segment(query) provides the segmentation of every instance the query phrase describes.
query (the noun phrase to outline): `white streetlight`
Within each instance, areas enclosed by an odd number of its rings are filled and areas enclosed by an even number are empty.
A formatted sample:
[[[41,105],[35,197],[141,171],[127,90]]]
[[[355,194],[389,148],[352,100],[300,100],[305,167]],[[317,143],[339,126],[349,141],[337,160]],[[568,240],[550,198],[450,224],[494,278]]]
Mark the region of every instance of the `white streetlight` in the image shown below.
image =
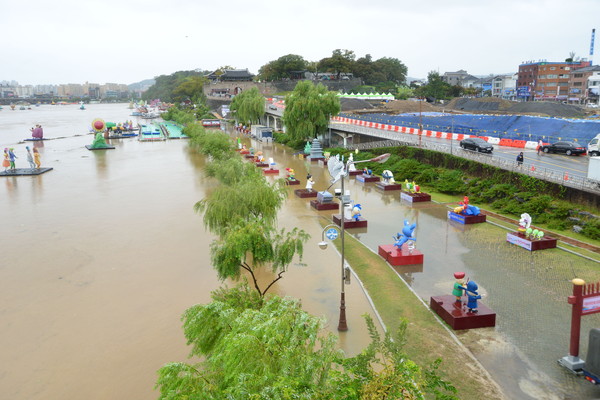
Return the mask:
[[[341,179],[340,205],[341,205],[341,220],[339,232],[341,241],[341,288],[340,313],[338,327],[338,331],[348,331],[345,309],[345,285],[349,280],[349,272],[345,267],[345,218],[344,213],[345,207],[348,203],[349,199],[345,197],[344,184],[344,178],[347,177],[349,165],[367,162],[372,162],[383,163],[389,159],[391,154],[387,153],[368,160],[354,161],[349,160],[345,164],[336,157],[333,157],[328,160],[328,168],[332,177],[331,184],[334,184]],[[322,232],[322,241],[318,244],[321,249],[327,249],[327,243],[324,238],[325,232],[327,229],[328,239],[333,240],[338,236],[334,233],[337,232],[337,225],[327,225]]]

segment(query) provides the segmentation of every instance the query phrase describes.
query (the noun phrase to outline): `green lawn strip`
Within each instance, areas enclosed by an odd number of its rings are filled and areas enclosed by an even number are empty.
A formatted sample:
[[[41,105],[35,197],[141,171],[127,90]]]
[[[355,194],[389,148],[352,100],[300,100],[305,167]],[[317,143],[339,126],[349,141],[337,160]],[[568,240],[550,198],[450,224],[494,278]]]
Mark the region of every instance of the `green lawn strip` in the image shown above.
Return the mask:
[[[442,358],[443,362],[440,368],[440,375],[451,382],[459,391],[458,397],[462,399],[500,399],[504,397],[497,391],[496,385],[492,385],[478,365],[472,363],[466,353],[466,349],[457,343],[437,319],[381,257],[370,250],[350,235],[346,235],[345,252],[346,259],[363,283],[381,317],[389,330],[395,330],[398,326],[401,318],[406,319],[409,323],[406,351],[410,358],[422,365],[427,365],[438,358]],[[334,241],[339,250],[340,238]],[[471,379],[464,379],[465,375],[475,377]]]

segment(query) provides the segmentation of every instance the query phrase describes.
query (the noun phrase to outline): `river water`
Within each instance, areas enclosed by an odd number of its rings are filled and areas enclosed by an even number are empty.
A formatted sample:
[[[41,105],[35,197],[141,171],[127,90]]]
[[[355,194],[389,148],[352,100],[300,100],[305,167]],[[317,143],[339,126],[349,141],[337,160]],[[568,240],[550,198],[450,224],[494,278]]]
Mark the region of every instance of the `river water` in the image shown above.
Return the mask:
[[[93,141],[88,133],[92,119],[99,118],[118,123],[132,118],[126,104],[98,105],[80,111],[77,105],[43,106],[29,110],[0,110],[0,147],[15,147],[18,167],[26,167],[24,138],[29,137],[29,127],[42,123],[45,137],[58,139],[35,143],[42,156],[42,164],[55,169],[35,177],[0,177],[0,217],[3,225],[2,258],[0,265],[0,389],[10,399],[118,398],[149,399],[159,396],[154,387],[157,370],[167,362],[186,360],[188,352],[179,317],[192,304],[210,302],[210,291],[221,285],[209,262],[209,245],[213,237],[204,230],[201,219],[191,207],[216,185],[203,176],[204,159],[188,150],[186,141],[140,142],[134,139],[112,140],[115,150],[89,152],[83,147]],[[598,264],[556,249],[532,253],[505,243],[505,231],[490,224],[463,227],[447,222],[445,205],[429,204],[411,206],[400,201],[398,192],[386,193],[351,179],[346,184],[356,202],[361,203],[370,227],[352,233],[375,252],[379,244],[390,244],[405,219],[417,223],[417,248],[425,254],[425,264],[398,272],[426,302],[433,295],[450,294],[454,272],[460,270],[479,283],[486,304],[497,313],[497,327],[456,333],[512,399],[580,399],[600,397],[600,391],[581,379],[568,374],[555,362],[568,352],[570,309],[565,298],[572,292],[570,280],[576,276],[590,282],[598,281]],[[302,263],[295,262],[274,289],[276,293],[298,297],[307,311],[325,318],[331,331],[337,333],[340,259],[333,246],[320,251],[321,222],[329,219],[330,213],[313,211],[306,200],[291,195],[279,215],[280,227],[298,226],[311,234]],[[341,346],[351,355],[368,345],[368,336],[360,315],[373,312],[357,281],[346,287],[349,331],[340,335]],[[309,171],[316,181],[315,190],[327,188],[328,175],[324,168],[293,156],[291,151],[277,145],[246,142],[274,158],[280,169],[292,167],[301,181]],[[588,328],[600,325],[598,314],[583,318],[581,356],[585,357]]]

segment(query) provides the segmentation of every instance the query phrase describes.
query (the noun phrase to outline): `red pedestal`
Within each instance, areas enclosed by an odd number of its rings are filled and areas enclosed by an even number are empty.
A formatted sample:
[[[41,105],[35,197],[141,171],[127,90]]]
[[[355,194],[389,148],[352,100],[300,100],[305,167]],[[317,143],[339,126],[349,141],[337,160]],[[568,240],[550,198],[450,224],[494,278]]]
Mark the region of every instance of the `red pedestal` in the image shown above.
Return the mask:
[[[241,150],[238,152],[242,155],[248,155],[249,153],[249,151],[247,150]]]
[[[308,198],[317,197],[317,194],[318,192],[314,190],[302,189],[298,189],[294,190],[295,195],[301,198]]]
[[[380,256],[384,258],[390,265],[397,266],[401,265],[422,264],[424,256],[421,252],[416,249],[413,249],[412,253],[409,252],[405,245],[400,249],[393,245],[380,245],[378,248],[378,252]]]
[[[277,169],[264,169],[263,172],[265,174],[279,174],[279,170]]]
[[[399,184],[387,184],[383,182],[377,182],[375,186],[379,189],[386,191],[394,191],[401,190],[401,185]]]
[[[327,166],[328,164],[328,160],[322,159],[324,160],[319,160],[318,164],[321,166]]]
[[[458,222],[462,224],[470,224],[481,223],[486,222],[486,215],[482,214],[476,215],[478,216],[470,215],[464,215],[455,213],[452,211],[448,211],[448,218],[454,221]]]
[[[346,229],[367,227],[367,220],[362,218],[361,216],[357,222],[353,219],[344,219],[344,228]],[[339,226],[341,227],[341,215],[339,214],[335,214],[331,217],[333,217],[333,222]]]
[[[463,295],[461,303],[456,302],[456,297],[451,295],[443,296],[432,296],[430,300],[430,307],[435,312],[451,327],[455,330],[472,329],[486,327],[495,327],[496,314],[482,303],[478,301],[478,313],[469,313],[467,306],[467,297]]]
[[[519,232],[514,233],[507,233],[507,242],[511,243],[526,249],[530,251],[534,251],[548,249],[557,247],[557,239],[550,237],[545,237],[539,240],[532,240],[528,239],[525,235]]]
[[[246,154],[245,157],[247,159],[254,159],[255,157],[255,156],[248,154]]]
[[[265,168],[269,166],[269,164],[267,163],[262,163],[258,162],[254,164],[257,166],[255,167],[264,168]]]
[[[369,175],[362,174],[356,176],[356,180],[360,182],[366,183],[373,182],[378,182],[380,181],[380,177]]]
[[[312,207],[319,211],[326,210],[338,210],[339,208],[339,204],[334,202],[326,203],[322,203],[317,200],[311,200],[310,203],[311,207]]]
[[[300,183],[300,181],[298,180],[290,180],[289,178],[287,179],[286,180],[286,184],[289,185],[299,185]]]
[[[350,171],[348,172],[349,176],[356,176],[364,174],[362,170],[353,170],[355,171]]]
[[[317,162],[324,161],[324,158],[320,157],[322,158],[315,158],[308,156],[310,157],[307,157],[309,161],[313,162]]]
[[[402,191],[400,196],[401,200],[404,200],[411,203],[418,202],[427,202],[431,201],[431,196],[428,194],[423,192],[419,193],[413,193]]]

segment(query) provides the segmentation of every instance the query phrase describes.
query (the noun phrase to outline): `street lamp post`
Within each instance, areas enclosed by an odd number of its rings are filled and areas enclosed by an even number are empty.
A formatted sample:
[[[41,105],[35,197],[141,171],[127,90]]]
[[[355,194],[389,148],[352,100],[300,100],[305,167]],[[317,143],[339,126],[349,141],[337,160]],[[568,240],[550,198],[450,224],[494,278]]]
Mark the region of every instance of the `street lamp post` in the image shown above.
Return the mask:
[[[341,286],[340,311],[338,327],[338,331],[347,331],[348,329],[346,318],[345,293],[345,285],[349,277],[349,272],[345,267],[345,217],[344,215],[345,207],[349,202],[349,198],[345,197],[344,179],[348,172],[348,169],[351,164],[355,164],[367,162],[372,162],[383,163],[391,156],[387,153],[368,160],[354,161],[347,161],[346,164],[342,164],[342,169],[338,176],[333,176],[333,185],[337,179],[341,179],[341,190],[340,197],[341,213],[339,234],[341,242]],[[324,237],[327,230],[327,237],[331,240],[337,239],[337,225],[330,224],[324,227],[322,233],[322,240],[318,245],[323,250],[327,248],[327,243]]]

